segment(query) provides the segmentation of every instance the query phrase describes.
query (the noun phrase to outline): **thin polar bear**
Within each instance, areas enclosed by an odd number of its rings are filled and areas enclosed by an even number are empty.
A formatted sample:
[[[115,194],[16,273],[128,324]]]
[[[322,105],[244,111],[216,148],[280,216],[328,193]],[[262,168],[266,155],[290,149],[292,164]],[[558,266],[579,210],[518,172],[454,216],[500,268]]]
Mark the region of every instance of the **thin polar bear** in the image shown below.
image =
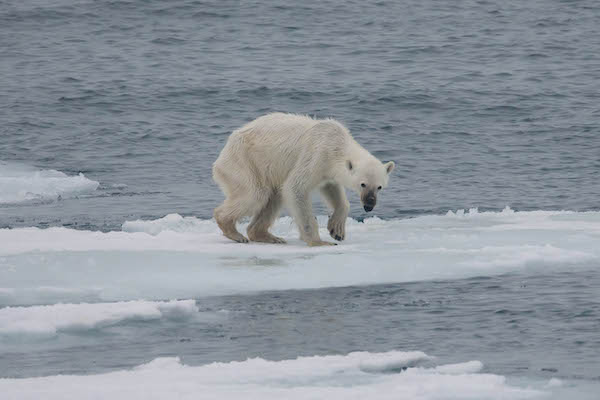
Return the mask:
[[[297,224],[301,239],[311,246],[331,245],[336,244],[320,240],[317,221],[313,214],[310,194],[314,189],[319,189],[325,201],[333,211],[327,227],[332,237],[339,241],[345,239],[345,225],[349,209],[344,187],[357,192],[366,211],[371,211],[375,206],[378,192],[387,185],[389,175],[394,168],[394,161],[383,164],[355,141],[346,127],[333,119],[319,120],[305,116],[281,113],[273,113],[258,118],[232,133],[213,166],[213,177],[224,193],[226,198],[222,204],[214,210],[215,220],[226,237],[238,242],[247,243],[248,239],[236,230],[236,221],[245,216],[253,217],[246,233],[251,241],[274,243],[286,243],[283,239],[272,235],[268,230],[278,216],[282,206],[287,208]]]

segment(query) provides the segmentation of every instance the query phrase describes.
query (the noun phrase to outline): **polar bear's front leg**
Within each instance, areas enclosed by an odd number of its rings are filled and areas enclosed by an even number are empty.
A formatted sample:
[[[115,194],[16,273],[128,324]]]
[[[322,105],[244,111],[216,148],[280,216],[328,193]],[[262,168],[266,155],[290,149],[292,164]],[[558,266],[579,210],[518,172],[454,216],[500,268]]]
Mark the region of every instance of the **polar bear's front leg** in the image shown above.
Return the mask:
[[[311,246],[335,245],[335,243],[326,242],[321,240],[318,231],[318,224],[312,212],[312,206],[309,195],[310,193],[310,188],[292,181],[284,183],[283,194],[284,200],[299,229],[301,239]]]
[[[327,227],[332,238],[339,241],[344,240],[345,236],[345,225],[349,210],[349,204],[343,187],[337,183],[331,182],[321,187],[321,192],[328,205],[333,211],[333,212],[329,219]]]

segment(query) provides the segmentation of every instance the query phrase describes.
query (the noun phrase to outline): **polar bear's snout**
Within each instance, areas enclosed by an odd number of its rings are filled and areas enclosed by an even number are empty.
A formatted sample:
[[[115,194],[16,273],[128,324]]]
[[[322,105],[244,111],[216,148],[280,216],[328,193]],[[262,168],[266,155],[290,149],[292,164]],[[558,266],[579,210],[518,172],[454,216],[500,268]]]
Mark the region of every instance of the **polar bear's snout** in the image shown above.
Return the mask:
[[[372,211],[376,204],[377,199],[376,198],[376,194],[374,190],[363,190],[361,194],[361,199],[365,211],[368,212]]]

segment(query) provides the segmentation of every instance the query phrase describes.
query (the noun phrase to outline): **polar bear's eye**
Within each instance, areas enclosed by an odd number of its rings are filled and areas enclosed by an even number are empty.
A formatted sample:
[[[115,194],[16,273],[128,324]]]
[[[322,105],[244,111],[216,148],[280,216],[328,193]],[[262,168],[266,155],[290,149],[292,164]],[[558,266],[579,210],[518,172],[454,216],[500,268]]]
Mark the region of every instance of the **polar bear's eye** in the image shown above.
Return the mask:
[[[381,190],[382,188],[382,186],[378,186],[378,188],[376,189]]]
[[[364,187],[362,188],[366,187],[365,183],[361,183],[361,187]]]

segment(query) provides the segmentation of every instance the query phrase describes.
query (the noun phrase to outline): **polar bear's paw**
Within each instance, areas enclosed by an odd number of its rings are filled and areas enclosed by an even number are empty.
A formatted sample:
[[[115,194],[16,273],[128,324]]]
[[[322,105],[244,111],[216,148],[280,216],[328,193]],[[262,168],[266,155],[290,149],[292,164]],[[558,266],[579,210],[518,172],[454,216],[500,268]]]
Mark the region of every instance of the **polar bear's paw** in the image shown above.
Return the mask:
[[[249,241],[247,238],[238,232],[228,232],[223,234],[230,239],[239,243],[248,243]]]
[[[258,234],[253,234],[249,232],[248,235],[250,240],[256,242],[272,243],[277,244],[285,244],[286,242],[284,239],[273,235],[267,232],[265,232]]]
[[[340,219],[331,217],[328,222],[328,226],[327,227],[330,234],[332,238],[338,241],[341,241],[345,239],[345,219]]]

